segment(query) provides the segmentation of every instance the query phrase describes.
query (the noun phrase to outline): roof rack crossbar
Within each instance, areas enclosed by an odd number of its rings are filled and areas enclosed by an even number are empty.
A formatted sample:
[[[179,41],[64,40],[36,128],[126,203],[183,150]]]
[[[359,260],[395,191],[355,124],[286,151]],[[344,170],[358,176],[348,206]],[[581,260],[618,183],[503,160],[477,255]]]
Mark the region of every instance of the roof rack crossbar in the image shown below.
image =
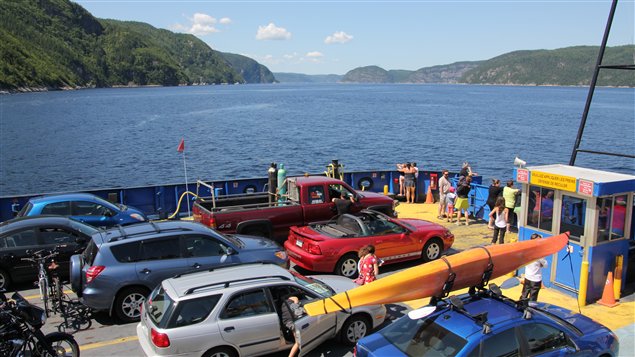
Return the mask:
[[[226,281],[221,282],[217,282],[204,285],[188,289],[184,295],[189,295],[196,291],[214,286],[222,286],[225,288],[229,287],[231,284],[243,282],[248,281],[260,280],[269,279],[273,279],[290,280],[289,278],[284,276],[278,275],[270,275],[268,276],[261,276],[245,278]]]
[[[268,261],[254,261],[256,262],[251,262],[247,263],[243,262],[236,262],[225,264],[221,266],[215,267],[210,268],[205,270],[195,269],[174,275],[172,278],[179,278],[185,275],[193,274],[202,272],[203,271],[211,272],[222,269],[251,264],[276,264]]]
[[[127,235],[124,229],[121,225],[118,225],[116,226],[120,234],[120,237],[114,237],[109,240],[109,242],[115,241],[123,238],[127,237]]]
[[[156,224],[157,223],[151,220],[149,222],[154,229],[156,233],[160,233],[161,231],[160,227]]]

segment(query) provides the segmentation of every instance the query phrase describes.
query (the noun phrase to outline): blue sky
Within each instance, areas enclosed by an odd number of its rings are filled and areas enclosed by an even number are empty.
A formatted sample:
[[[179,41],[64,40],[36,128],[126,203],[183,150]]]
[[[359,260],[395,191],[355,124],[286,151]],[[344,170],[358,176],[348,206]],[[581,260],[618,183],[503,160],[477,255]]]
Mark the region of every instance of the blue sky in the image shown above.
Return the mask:
[[[145,22],[159,28],[194,34],[216,50],[248,56],[267,66],[272,72],[290,72],[312,74],[343,74],[359,66],[376,65],[388,70],[393,69],[415,70],[420,68],[462,61],[484,60],[516,50],[552,49],[580,45],[600,45],[611,4],[611,0],[579,1],[536,0],[514,1],[302,1],[118,0],[76,0],[96,17]],[[619,2],[608,44],[612,46],[635,43],[635,0],[623,0]]]

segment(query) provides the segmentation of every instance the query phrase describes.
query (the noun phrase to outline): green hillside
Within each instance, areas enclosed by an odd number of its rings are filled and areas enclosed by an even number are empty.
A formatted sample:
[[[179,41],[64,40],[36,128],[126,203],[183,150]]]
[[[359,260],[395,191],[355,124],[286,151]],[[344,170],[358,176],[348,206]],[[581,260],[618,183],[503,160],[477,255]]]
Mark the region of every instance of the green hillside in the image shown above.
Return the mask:
[[[276,80],[273,74],[267,67],[248,57],[236,54],[228,53],[220,53],[223,58],[244,78],[247,83],[274,83]]]
[[[391,70],[387,71],[379,66],[371,66],[355,68],[344,75],[342,82],[371,83],[453,83],[478,84],[523,85],[589,85],[599,50],[599,46],[578,46],[552,50],[515,51],[485,61],[465,62],[457,62],[452,64],[421,68],[416,71]],[[622,86],[635,87],[635,71],[602,69],[598,81],[599,86]],[[607,47],[602,65],[633,65],[635,54],[635,45]]]
[[[0,90],[14,91],[19,90],[67,88],[82,87],[104,87],[124,85],[162,85],[169,86],[199,83],[238,83],[251,82],[251,78],[262,78],[266,82],[273,82],[273,76],[266,67],[246,60],[238,61],[236,69],[231,66],[232,60],[226,58],[193,35],[173,33],[169,31],[155,28],[145,23],[97,19],[79,5],[66,0],[30,0],[18,1],[0,0]],[[239,55],[224,54],[232,58]]]
[[[536,85],[589,85],[597,58],[599,50],[599,46],[578,46],[551,50],[517,51],[505,54],[485,61],[475,68],[468,71],[461,77],[461,82],[473,84],[513,84]],[[635,86],[635,73],[631,71],[602,69],[598,81],[599,86]],[[633,64],[635,51],[635,45],[607,47],[604,56],[603,65],[618,65]]]

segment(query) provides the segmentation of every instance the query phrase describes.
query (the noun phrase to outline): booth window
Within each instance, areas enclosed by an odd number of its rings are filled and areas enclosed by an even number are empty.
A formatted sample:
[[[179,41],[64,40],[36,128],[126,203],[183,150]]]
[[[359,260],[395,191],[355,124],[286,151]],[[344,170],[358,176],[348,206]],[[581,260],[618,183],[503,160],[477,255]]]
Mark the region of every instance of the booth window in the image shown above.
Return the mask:
[[[527,225],[543,230],[548,231],[552,230],[553,207],[554,201],[553,202],[554,190],[535,186],[530,186],[529,197],[529,202],[527,210]]]
[[[581,236],[585,235],[584,229],[585,227],[586,201],[587,200],[566,195],[562,195],[562,203],[560,227],[560,234],[568,231],[571,233],[570,240],[579,241]]]
[[[602,197],[597,199],[597,208],[599,212],[597,241],[600,242],[616,239],[624,237],[624,233],[626,210],[627,195],[622,195],[618,196]]]

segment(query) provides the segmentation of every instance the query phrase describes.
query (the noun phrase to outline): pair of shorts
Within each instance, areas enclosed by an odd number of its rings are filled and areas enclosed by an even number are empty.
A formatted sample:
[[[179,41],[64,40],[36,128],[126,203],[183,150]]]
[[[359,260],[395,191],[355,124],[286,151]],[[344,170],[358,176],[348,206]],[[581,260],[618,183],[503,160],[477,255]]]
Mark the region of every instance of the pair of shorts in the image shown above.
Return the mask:
[[[406,179],[405,182],[405,187],[415,187],[415,183],[414,180],[408,179]]]
[[[470,207],[469,206],[468,198],[465,198],[457,197],[454,208],[457,210],[463,209],[466,210]]]

